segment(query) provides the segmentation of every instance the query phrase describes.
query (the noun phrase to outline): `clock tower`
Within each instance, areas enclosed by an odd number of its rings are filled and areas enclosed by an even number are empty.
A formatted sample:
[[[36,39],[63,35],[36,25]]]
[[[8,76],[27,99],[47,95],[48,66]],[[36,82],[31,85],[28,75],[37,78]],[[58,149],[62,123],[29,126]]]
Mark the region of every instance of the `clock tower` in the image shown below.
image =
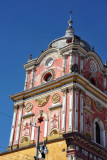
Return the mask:
[[[40,56],[34,59],[30,56],[29,60],[24,64],[25,74],[25,79],[24,90],[14,94],[9,97],[14,101],[13,112],[13,119],[10,136],[9,145],[6,152],[0,154],[0,157],[4,158],[6,156],[13,159],[16,155],[16,159],[18,160],[19,156],[26,160],[26,157],[33,160],[35,155],[35,147],[37,136],[37,129],[40,125],[39,142],[39,147],[38,154],[39,159],[53,160],[87,160],[85,159],[94,160],[107,160],[107,65],[104,65],[101,60],[92,47],[92,50],[88,43],[75,34],[72,25],[72,21],[70,16],[69,24],[65,34],[65,36],[52,41],[49,45],[47,49],[40,54]],[[44,152],[46,148],[47,152]]]

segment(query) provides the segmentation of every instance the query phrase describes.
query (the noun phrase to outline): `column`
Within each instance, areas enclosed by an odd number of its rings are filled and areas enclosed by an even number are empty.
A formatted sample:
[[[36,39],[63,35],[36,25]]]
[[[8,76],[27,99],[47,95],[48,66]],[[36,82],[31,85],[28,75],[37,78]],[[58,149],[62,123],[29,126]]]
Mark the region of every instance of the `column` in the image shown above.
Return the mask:
[[[34,86],[34,80],[35,72],[35,68],[33,68],[32,71],[31,84],[31,88],[35,87]]]
[[[29,76],[29,72],[30,71],[26,70],[26,74],[25,83],[24,90],[27,90],[28,82]]]
[[[70,53],[70,64],[69,73],[73,72],[72,71],[73,59],[73,55],[74,54]]]
[[[19,107],[19,113],[18,120],[17,129],[16,133],[15,144],[18,144],[20,131],[21,122],[21,118],[22,114],[23,104],[20,104]]]
[[[80,63],[80,72],[83,76],[83,58],[81,56]]]
[[[63,97],[62,108],[62,126],[61,129],[63,133],[65,130],[65,122],[66,118],[65,120],[66,116],[65,118],[66,114],[66,89],[65,89],[61,91],[63,92]]]
[[[64,76],[66,73],[66,56],[63,56],[63,71],[62,75]]]
[[[72,132],[73,126],[73,88],[69,88],[68,91],[69,89],[69,119],[68,126],[69,130],[71,130]]]
[[[16,118],[17,114],[17,105],[14,105],[13,109],[14,109],[13,119],[12,123],[11,134],[10,135],[9,146],[12,146],[14,133],[15,127]]]
[[[80,93],[80,132],[83,133],[83,95],[84,94]]]
[[[76,132],[77,130],[78,132],[78,92],[79,91],[75,90],[75,128],[74,126]]]

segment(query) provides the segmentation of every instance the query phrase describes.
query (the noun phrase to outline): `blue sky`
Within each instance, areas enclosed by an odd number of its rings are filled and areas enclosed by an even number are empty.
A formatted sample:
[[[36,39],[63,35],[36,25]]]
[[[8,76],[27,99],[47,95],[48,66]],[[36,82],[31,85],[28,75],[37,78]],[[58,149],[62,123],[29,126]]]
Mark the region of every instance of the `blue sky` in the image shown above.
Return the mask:
[[[0,67],[0,85],[1,83],[0,102],[0,152],[5,151],[8,146],[11,127],[11,123],[12,119],[11,117],[13,114],[13,102],[9,99],[9,95],[16,93],[23,90],[24,86],[25,75],[25,71],[23,68],[23,64],[27,62],[30,54],[35,58],[42,52],[40,51],[47,49],[49,43],[53,40],[65,35],[65,32],[68,26],[69,15],[69,11],[72,10],[73,14],[72,13],[73,26],[76,35],[80,36],[84,40],[88,42],[91,46],[95,45],[95,51],[101,58],[104,64],[107,59],[107,24],[107,0],[53,0],[55,1],[49,0],[43,0],[39,1],[35,0],[0,0],[0,60],[1,58]]]

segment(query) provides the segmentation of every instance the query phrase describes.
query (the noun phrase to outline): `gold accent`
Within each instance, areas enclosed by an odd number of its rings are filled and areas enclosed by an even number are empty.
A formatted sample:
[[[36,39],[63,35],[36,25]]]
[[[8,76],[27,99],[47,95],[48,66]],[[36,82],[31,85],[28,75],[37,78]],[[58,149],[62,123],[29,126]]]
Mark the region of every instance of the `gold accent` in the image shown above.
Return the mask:
[[[76,78],[76,82],[83,86],[85,89],[86,90],[90,92],[106,103],[107,103],[107,96],[105,95],[99,90],[95,88],[93,87],[95,86],[90,85],[90,83],[85,81],[80,75],[71,75],[68,77],[64,77],[63,80],[59,81],[61,80],[59,80],[53,84],[51,85],[47,83],[47,84],[44,88],[43,86],[35,88],[32,90],[26,91],[28,92],[24,92],[18,93],[16,96],[15,94],[9,97],[14,101],[17,101],[23,98],[23,95],[25,99],[26,98],[30,96],[34,96],[33,95],[41,93],[41,88],[43,93],[44,92],[45,92],[49,90],[50,89],[54,89],[56,87],[60,87],[65,84],[71,82]]]
[[[13,150],[12,149],[12,147],[10,145],[7,149],[7,151]]]
[[[18,144],[16,144],[12,146],[12,149],[14,149],[18,148]]]
[[[65,68],[63,66],[63,72],[65,72]]]
[[[47,140],[57,139],[62,137],[62,134],[54,134],[56,135],[51,135],[47,137]]]
[[[86,97],[85,102],[88,107],[91,107],[91,101],[89,97]]]
[[[52,101],[54,104],[60,101],[60,95],[57,93],[55,93],[52,97]]]
[[[23,147],[29,145],[34,144],[34,141],[25,141],[27,142],[20,143],[20,145],[18,146]]]
[[[39,107],[44,107],[42,106],[46,105],[47,101],[48,102],[50,95],[43,97],[36,100],[36,105]]]
[[[26,104],[25,108],[26,112],[30,112],[32,110],[33,106],[34,105],[30,102]]]
[[[25,86],[27,86],[28,82],[25,82]]]

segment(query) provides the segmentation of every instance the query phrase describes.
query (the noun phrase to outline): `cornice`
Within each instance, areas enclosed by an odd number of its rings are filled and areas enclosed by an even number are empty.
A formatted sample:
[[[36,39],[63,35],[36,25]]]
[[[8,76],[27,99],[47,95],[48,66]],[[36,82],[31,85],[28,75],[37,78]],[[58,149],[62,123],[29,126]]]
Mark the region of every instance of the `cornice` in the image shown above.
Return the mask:
[[[50,53],[57,52],[59,55],[59,50],[55,48],[51,48],[49,49],[48,49],[45,51],[41,53],[39,57],[29,61],[28,62],[24,64],[24,69],[32,69],[32,65],[34,68],[34,66],[39,65],[41,61],[46,55]]]
[[[61,77],[57,79],[44,84],[37,87],[35,87],[31,89],[27,90],[11,95],[10,97],[14,102],[18,101],[22,99],[23,100],[27,98],[32,96],[32,97],[40,94],[43,93],[51,91],[54,89],[61,88],[61,89],[66,88],[73,86],[74,87],[78,87],[85,92],[89,93],[89,94],[94,96],[100,100],[105,103],[105,104],[107,108],[106,102],[107,104],[107,95],[103,92],[93,85],[86,79],[79,74],[77,73],[72,73]]]
[[[69,52],[74,50],[75,51],[76,50],[82,55],[86,56],[88,54],[86,50],[82,47],[79,45],[73,44],[69,44],[71,45],[68,45],[60,49],[60,54],[65,54],[63,53],[68,52],[69,54]]]

